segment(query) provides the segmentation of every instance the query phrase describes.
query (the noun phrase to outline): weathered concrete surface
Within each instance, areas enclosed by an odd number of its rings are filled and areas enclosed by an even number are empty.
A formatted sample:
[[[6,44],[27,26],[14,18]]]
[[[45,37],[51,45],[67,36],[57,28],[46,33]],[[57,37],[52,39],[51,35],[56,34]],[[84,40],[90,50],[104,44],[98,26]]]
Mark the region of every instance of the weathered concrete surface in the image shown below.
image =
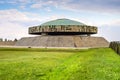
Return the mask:
[[[76,48],[81,47],[92,47],[90,48],[97,47],[107,47],[109,46],[109,42],[102,37],[97,37],[83,36],[39,36],[35,37],[31,37],[21,38],[20,40],[16,42],[15,46],[26,46],[33,47],[31,46],[42,47],[78,47]]]
[[[58,19],[46,22],[42,24],[37,26],[29,27],[29,32],[28,30],[29,34],[35,34],[42,35],[40,34],[44,35],[42,34],[46,35],[44,34],[49,35],[73,35],[88,34],[95,34],[99,31],[98,30],[96,26],[89,26],[80,22],[68,19],[62,18],[64,19]]]

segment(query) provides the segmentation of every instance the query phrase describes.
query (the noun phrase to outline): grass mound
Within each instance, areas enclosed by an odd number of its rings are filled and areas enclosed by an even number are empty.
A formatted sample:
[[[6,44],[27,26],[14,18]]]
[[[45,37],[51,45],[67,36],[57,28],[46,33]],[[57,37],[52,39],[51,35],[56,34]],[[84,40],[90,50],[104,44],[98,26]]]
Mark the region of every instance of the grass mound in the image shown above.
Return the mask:
[[[30,49],[24,48],[0,48],[0,80],[119,80],[120,78],[120,57],[114,51],[109,48],[100,48],[83,50],[67,49],[36,49],[28,48]]]

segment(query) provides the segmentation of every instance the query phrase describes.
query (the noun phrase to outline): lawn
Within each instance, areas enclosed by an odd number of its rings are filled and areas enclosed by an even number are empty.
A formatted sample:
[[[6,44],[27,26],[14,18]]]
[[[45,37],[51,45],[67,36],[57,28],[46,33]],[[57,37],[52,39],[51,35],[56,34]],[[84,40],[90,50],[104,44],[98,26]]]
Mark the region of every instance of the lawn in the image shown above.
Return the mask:
[[[104,48],[86,49],[82,50],[78,49],[48,49],[30,48],[0,48],[0,80],[120,80],[120,56],[115,53],[112,49],[108,48]]]

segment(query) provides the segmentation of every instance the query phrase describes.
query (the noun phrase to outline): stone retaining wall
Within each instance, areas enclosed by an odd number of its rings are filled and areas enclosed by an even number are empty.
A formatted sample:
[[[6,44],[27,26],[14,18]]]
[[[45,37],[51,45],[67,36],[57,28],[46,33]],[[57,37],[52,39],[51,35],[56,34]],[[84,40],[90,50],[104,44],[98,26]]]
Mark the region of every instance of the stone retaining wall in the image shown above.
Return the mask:
[[[0,46],[11,46],[15,45],[16,42],[14,41],[0,41]]]
[[[16,46],[26,46],[33,47],[31,46],[44,47],[107,47],[109,46],[109,42],[102,37],[97,37],[83,36],[39,36],[37,37],[30,37],[22,38],[18,41],[17,42],[15,45]]]

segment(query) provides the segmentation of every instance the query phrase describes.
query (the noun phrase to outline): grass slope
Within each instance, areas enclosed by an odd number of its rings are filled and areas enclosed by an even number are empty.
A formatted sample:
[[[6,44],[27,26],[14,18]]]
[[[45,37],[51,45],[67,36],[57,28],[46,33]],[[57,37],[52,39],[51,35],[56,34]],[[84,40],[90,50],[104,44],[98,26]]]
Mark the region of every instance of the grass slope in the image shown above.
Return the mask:
[[[100,48],[83,50],[73,49],[35,49],[29,48],[31,49],[23,48],[0,48],[0,80],[119,80],[120,78],[120,56],[115,53],[114,51],[109,48]]]

